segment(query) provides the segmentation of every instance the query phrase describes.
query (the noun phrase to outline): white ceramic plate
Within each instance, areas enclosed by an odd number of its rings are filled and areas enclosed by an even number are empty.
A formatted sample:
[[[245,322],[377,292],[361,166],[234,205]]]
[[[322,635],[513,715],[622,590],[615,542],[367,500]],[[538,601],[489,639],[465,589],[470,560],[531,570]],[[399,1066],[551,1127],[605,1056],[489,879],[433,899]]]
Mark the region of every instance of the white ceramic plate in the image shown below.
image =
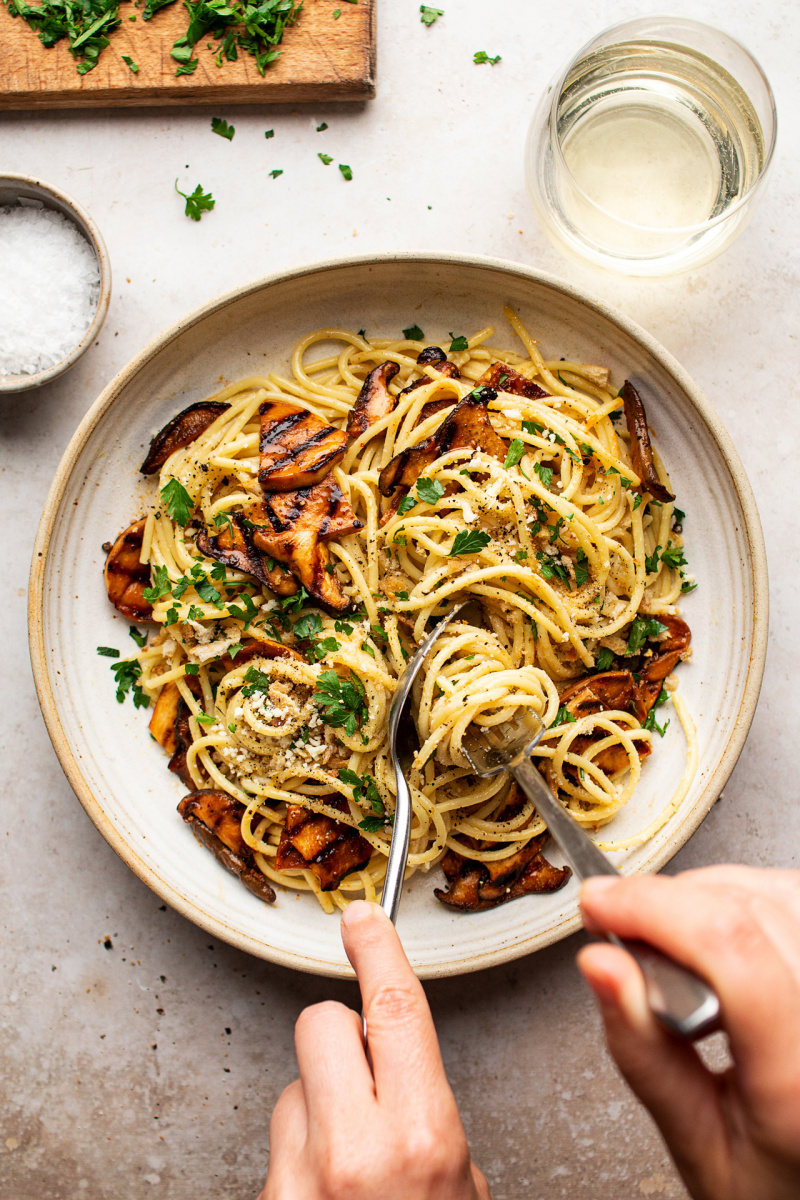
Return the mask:
[[[99,830],[132,870],[169,904],[210,933],[267,960],[325,975],[350,975],[340,941],[337,917],[325,916],[312,896],[280,891],[275,906],[265,907],[198,844],[175,810],[183,787],[167,770],[165,755],[148,735],[146,714],[115,702],[108,659],[96,656],[98,643],[132,651],[127,622],[108,605],[102,580],[103,545],[142,512],[149,488],[137,471],[152,433],[188,403],[207,397],[227,381],[276,367],[288,371],[289,352],[302,333],[328,324],[392,338],[416,322],[431,341],[494,324],[496,345],[516,345],[501,311],[510,302],[550,356],[608,365],[616,381],[632,376],[640,386],[686,522],[687,557],[700,584],[682,608],[693,630],[693,660],[680,669],[680,686],[698,725],[700,769],[682,806],[648,844],[616,857],[624,872],[659,870],[688,839],[720,794],[741,750],[755,709],[763,669],[767,630],[767,573],[762,535],[752,492],[728,435],[701,393],[673,359],[641,329],[576,290],[531,269],[493,260],[400,254],[319,264],[254,283],[206,305],[147,346],[101,394],[74,435],[56,475],[40,524],[33,560],[30,599],[31,652],[39,698],[53,744],[73,788]],[[554,895],[526,897],[484,914],[458,915],[438,904],[432,893],[441,873],[415,875],[404,890],[399,927],[413,966],[423,978],[466,972],[509,960],[564,937],[579,926],[575,881]],[[643,827],[668,802],[682,773],[685,745],[676,719],[647,762],[636,797],[605,835],[623,837]]]

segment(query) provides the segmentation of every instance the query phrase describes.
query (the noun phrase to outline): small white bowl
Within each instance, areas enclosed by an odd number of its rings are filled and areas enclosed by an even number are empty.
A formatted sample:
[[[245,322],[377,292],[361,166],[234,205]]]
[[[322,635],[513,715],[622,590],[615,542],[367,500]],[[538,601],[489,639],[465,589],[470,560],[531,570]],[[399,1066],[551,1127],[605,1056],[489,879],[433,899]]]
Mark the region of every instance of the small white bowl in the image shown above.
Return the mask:
[[[0,394],[20,392],[35,388],[58,377],[74,365],[96,338],[106,317],[111,293],[111,270],[107,249],[97,226],[88,213],[73,199],[55,186],[30,176],[17,174],[1,174],[0,179],[0,207],[13,206],[24,200],[40,201],[45,207],[61,213],[75,225],[91,245],[97,258],[100,272],[100,295],[94,317],[80,342],[59,362],[48,368],[34,374],[0,375]]]

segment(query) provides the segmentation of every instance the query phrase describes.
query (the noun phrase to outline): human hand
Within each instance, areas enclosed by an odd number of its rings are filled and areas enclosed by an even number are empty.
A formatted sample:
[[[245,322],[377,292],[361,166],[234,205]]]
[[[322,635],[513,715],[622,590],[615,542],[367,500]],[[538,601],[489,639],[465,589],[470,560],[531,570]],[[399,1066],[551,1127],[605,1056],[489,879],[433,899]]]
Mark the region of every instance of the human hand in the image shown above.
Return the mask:
[[[456,1103],[445,1074],[433,1021],[422,986],[413,974],[392,923],[378,905],[359,901],[350,904],[341,918],[344,947],[359,979],[367,1024],[370,1062],[365,1054],[360,1017],[344,1005],[329,1000],[303,1010],[296,1024],[295,1039],[300,1078],[284,1090],[273,1112],[270,1129],[270,1164],[261,1200],[491,1200],[483,1174],[472,1163]]]
[[[800,1195],[800,872],[758,870],[734,865],[686,872],[676,877],[593,878],[583,885],[581,903],[586,929],[645,941],[702,975],[717,991],[734,1066],[718,1075],[706,1069],[694,1047],[666,1032],[649,1010],[641,973],[629,954],[607,943],[582,948],[577,960],[600,1005],[610,1050],[629,1086],[652,1114],[694,1200],[796,1200]]]

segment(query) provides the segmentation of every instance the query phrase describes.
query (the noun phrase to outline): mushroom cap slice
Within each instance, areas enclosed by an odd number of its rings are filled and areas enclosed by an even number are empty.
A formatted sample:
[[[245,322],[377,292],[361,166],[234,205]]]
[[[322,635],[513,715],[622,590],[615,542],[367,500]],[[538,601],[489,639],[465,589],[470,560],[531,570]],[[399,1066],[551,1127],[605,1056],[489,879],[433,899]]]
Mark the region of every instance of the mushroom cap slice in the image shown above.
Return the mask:
[[[667,627],[668,633],[667,637],[660,641],[651,643],[654,653],[651,658],[644,660],[641,669],[641,677],[639,688],[645,707],[649,711],[655,703],[661,691],[663,681],[675,668],[680,660],[685,656],[691,641],[691,632],[688,624],[679,617],[667,614],[658,615],[658,620]]]
[[[351,602],[345,595],[335,574],[326,570],[331,560],[325,540],[346,535],[363,528],[335,480],[330,478],[311,487],[267,496],[260,508],[264,520],[252,530],[253,544],[260,550],[288,566],[293,575],[324,608],[336,615],[343,615],[353,610]]]
[[[390,496],[399,488],[404,496],[431,464],[440,456],[451,450],[459,448],[471,448],[484,451],[501,462],[505,461],[508,449],[507,443],[495,430],[488,416],[487,405],[497,394],[494,389],[486,387],[472,392],[459,402],[434,433],[416,446],[403,451],[394,457],[381,472],[379,479],[379,489],[382,495]]]
[[[152,439],[147,456],[140,468],[140,472],[146,475],[155,473],[175,451],[192,443],[225,411],[231,406],[227,403],[212,401],[204,401],[190,405],[164,426]]]
[[[640,489],[646,491],[652,496],[663,503],[674,501],[675,497],[658,477],[653,460],[652,449],[645,408],[640,396],[629,380],[626,380],[620,392],[624,407],[626,422],[630,436],[630,451],[633,468],[642,481]]]
[[[310,486],[321,481],[343,456],[348,442],[348,433],[328,424],[307,409],[280,401],[264,403],[259,410],[261,418],[259,480],[265,491],[289,491]]]
[[[476,383],[476,387],[488,387],[533,399],[540,399],[550,395],[528,378],[500,361],[496,361],[484,373]]]
[[[142,519],[133,524],[119,535],[108,554],[104,568],[104,579],[109,599],[118,611],[131,620],[142,622],[152,620],[152,606],[143,596],[144,589],[150,586],[150,565],[139,562],[146,521]]]
[[[265,555],[253,543],[251,528],[245,524],[243,514],[231,514],[231,526],[227,526],[218,534],[212,537],[207,530],[202,530],[197,536],[196,545],[203,555],[213,558],[227,566],[251,575],[280,596],[294,595],[300,589],[293,576],[277,565],[269,566]]]
[[[290,805],[287,809],[285,828],[282,832],[275,863],[277,870],[296,869],[311,870],[316,876],[323,891],[334,889],[343,877],[367,865],[372,855],[372,848],[369,842],[350,826],[300,806]],[[319,797],[326,803],[345,812],[349,811],[347,801],[337,795]]]
[[[645,719],[648,709],[638,685],[629,670],[619,670],[600,673],[582,678],[561,693],[560,702],[576,720],[605,711],[620,710],[633,712],[642,723]],[[606,774],[612,775],[629,767],[628,754],[621,745],[611,745],[593,759]],[[573,738],[570,749],[577,754],[582,754],[595,742],[607,736],[605,729]],[[646,758],[652,750],[648,742],[637,745],[640,760]]]
[[[372,370],[366,377],[354,406],[348,416],[347,425],[347,433],[354,438],[361,436],[372,425],[391,413],[397,404],[397,397],[390,393],[387,385],[399,371],[399,365],[391,361],[387,361]]]
[[[241,822],[245,809],[243,805],[223,791],[214,789],[203,789],[192,793],[184,798],[178,806],[179,813],[190,826],[197,839],[210,850],[221,864],[229,871],[239,877],[244,886],[268,903],[274,902],[277,894],[255,864],[254,853],[244,840],[241,831]]]

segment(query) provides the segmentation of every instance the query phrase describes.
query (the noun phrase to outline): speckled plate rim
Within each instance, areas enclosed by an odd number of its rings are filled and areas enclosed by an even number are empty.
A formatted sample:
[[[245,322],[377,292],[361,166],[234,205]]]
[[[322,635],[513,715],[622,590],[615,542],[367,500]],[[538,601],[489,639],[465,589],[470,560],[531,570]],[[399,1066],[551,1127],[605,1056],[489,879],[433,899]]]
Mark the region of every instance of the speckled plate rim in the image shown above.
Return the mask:
[[[35,539],[30,577],[28,609],[30,651],[34,680],[47,731],[70,784],[96,828],[128,867],[155,893],[188,920],[238,949],[283,966],[330,977],[353,977],[350,968],[263,944],[186,900],[136,853],[115,827],[89,785],[64,732],[47,669],[44,640],[44,595],[47,555],[56,518],[76,461],[99,421],[154,354],[163,351],[192,325],[246,296],[276,284],[347,267],[421,262],[446,267],[489,269],[549,287],[595,311],[640,344],[677,383],[713,437],[731,477],[743,513],[748,554],[747,564],[753,599],[751,619],[752,645],[742,699],[724,750],[697,803],[667,841],[639,869],[648,872],[658,872],[690,838],[721,794],[742,751],[756,708],[765,665],[768,630],[768,584],[766,552],[760,520],[752,489],[732,440],[709,401],[672,355],[637,323],[579,289],[537,269],[492,257],[451,255],[414,251],[331,259],[273,273],[212,299],[151,340],[111,381],[86,413],[67,447],[51,484]],[[474,955],[473,959],[418,971],[422,977],[436,978],[476,971],[517,959],[566,937],[582,926],[577,913],[530,937]]]

